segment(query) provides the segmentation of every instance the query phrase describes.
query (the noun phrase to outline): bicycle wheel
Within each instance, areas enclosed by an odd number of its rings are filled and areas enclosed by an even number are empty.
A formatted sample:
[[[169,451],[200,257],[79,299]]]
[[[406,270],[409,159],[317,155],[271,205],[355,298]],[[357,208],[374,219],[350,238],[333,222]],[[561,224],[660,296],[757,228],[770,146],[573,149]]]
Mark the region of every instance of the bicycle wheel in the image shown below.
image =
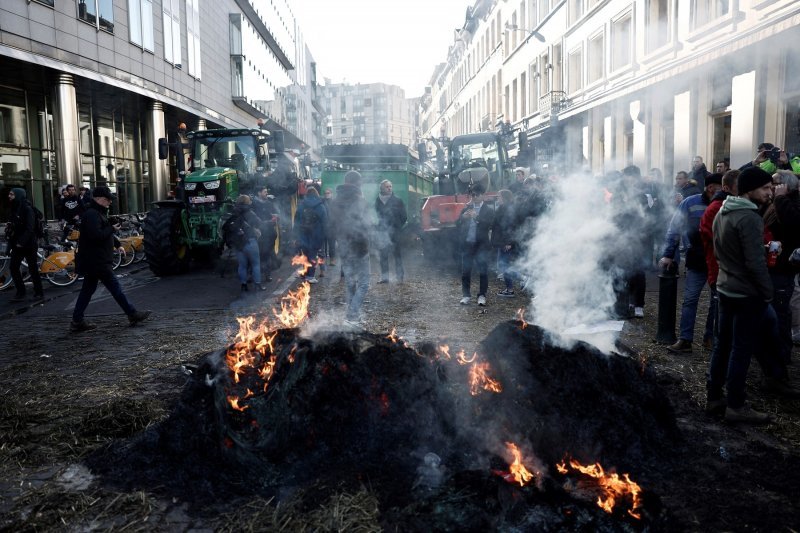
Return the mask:
[[[122,255],[119,251],[118,249],[115,249],[113,253],[112,260],[112,270],[116,270],[120,265],[122,260]]]
[[[131,243],[124,243],[123,246],[125,250],[126,254],[121,256],[120,266],[126,267],[133,263],[135,259],[135,249]]]
[[[68,263],[64,268],[59,268],[51,261],[46,258],[42,261],[48,263],[52,266],[56,266],[57,270],[43,274],[43,275],[51,284],[58,286],[68,286],[72,284],[77,280],[78,276],[75,270],[75,261],[73,260]]]
[[[11,276],[10,267],[10,257],[4,256],[0,258],[0,291],[10,286],[14,282]]]

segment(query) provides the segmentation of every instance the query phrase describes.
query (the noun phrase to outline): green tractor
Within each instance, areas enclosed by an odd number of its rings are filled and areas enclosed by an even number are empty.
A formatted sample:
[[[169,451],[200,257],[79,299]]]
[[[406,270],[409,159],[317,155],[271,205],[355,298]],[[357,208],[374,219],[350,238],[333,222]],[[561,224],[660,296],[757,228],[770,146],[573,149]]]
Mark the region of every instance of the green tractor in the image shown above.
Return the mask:
[[[223,246],[222,224],[231,215],[237,195],[249,192],[269,168],[269,157],[267,145],[269,133],[259,129],[216,129],[186,133],[187,142],[168,143],[166,139],[159,139],[159,159],[168,159],[170,145],[176,149],[176,163],[180,180],[176,199],[155,202],[144,223],[144,246],[146,259],[153,273],[158,276],[174,275],[188,270],[190,259],[215,259],[221,253]]]

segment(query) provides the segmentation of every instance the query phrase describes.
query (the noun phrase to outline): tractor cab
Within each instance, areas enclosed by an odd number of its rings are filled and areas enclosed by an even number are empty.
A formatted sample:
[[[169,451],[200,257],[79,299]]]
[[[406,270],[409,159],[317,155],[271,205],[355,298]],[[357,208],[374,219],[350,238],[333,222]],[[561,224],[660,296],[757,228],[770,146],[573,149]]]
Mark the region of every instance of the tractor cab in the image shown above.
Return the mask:
[[[496,133],[477,133],[457,136],[448,144],[446,172],[439,179],[439,194],[449,195],[466,194],[471,184],[482,184],[486,190],[496,191],[507,186],[509,182],[509,160],[505,145]]]

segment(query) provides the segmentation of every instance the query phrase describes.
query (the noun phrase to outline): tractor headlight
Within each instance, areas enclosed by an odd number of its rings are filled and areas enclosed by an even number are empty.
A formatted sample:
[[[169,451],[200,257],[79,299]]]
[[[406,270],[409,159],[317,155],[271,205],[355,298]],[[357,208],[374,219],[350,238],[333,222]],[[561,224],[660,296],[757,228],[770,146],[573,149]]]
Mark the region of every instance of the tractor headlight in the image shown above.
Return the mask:
[[[220,185],[220,180],[214,180],[216,181],[212,181],[206,182],[204,184],[204,188],[207,190],[218,189]]]
[[[184,189],[188,191],[194,191],[196,188],[197,184],[195,183],[184,183]]]

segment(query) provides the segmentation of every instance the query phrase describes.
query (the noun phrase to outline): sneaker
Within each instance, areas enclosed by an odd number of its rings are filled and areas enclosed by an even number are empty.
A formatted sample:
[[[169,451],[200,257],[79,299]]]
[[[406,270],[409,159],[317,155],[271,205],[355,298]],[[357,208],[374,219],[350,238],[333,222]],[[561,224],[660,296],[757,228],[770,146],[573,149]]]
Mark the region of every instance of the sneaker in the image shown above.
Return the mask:
[[[497,293],[497,296],[502,297],[513,297],[515,296],[515,292],[513,290],[509,289],[503,289]]]
[[[254,288],[255,288],[256,291],[266,291],[267,289],[267,287],[262,284],[255,284]]]
[[[89,323],[84,320],[79,322],[71,321],[69,328],[70,332],[76,333],[86,331],[94,330],[97,326],[93,324]]]
[[[712,416],[722,416],[725,414],[727,406],[727,400],[723,397],[715,399],[707,399],[705,409],[705,414]]]
[[[130,326],[134,326],[148,319],[152,312],[149,310],[144,311],[137,311],[129,315],[128,316]]]
[[[684,339],[679,339],[676,343],[667,347],[667,350],[673,353],[686,354],[692,354],[692,342]]]
[[[386,278],[382,278],[376,283],[381,284],[388,284],[389,282],[390,281]]]
[[[308,277],[304,279],[304,281],[310,284],[314,284],[318,283],[318,279],[315,277]]]
[[[635,307],[634,310],[634,317],[637,318],[644,318],[644,312],[643,307]]]
[[[725,411],[725,421],[733,423],[756,424],[762,424],[769,423],[771,419],[769,414],[754,410],[748,404],[744,404],[741,408],[735,408],[727,407]]]
[[[477,299],[477,304],[480,306],[486,306],[486,300],[485,296],[481,295],[479,295]]]
[[[467,296],[465,296],[461,298],[460,303],[462,305],[467,305],[470,303],[471,299],[471,297]]]
[[[800,397],[800,390],[792,386],[792,385],[788,378],[781,378],[765,377],[762,387],[764,391],[786,398],[796,398]]]

